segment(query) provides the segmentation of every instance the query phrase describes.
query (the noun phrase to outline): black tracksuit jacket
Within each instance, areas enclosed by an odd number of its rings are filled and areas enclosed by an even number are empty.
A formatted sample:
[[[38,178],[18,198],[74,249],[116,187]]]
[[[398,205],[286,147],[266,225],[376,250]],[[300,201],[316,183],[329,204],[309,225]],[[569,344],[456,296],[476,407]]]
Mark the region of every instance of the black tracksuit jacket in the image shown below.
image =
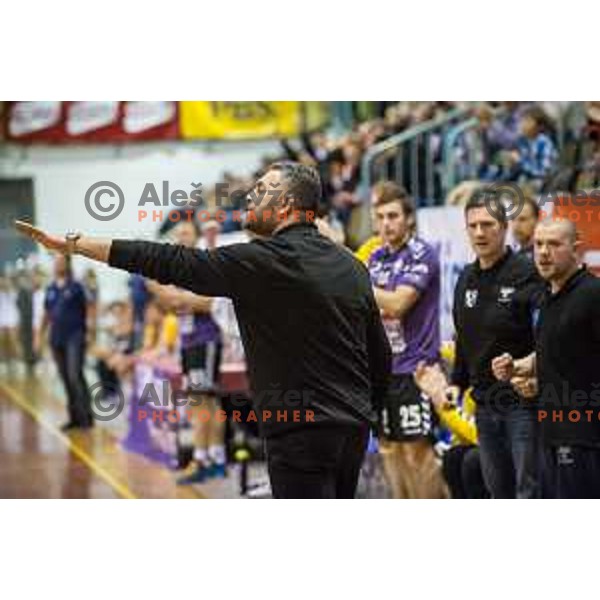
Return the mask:
[[[233,301],[247,358],[251,391],[257,413],[266,407],[274,413],[284,407],[313,411],[315,422],[343,425],[375,423],[378,411],[376,404],[384,395],[390,372],[391,352],[374,297],[367,269],[349,252],[321,235],[313,224],[297,223],[283,229],[270,238],[203,251],[174,245],[140,241],[113,240],[109,260],[109,265],[147,276],[164,284],[173,284],[201,295],[230,297]],[[265,436],[274,436],[289,430],[312,425],[303,418],[300,423],[268,421],[259,419],[259,426]]]

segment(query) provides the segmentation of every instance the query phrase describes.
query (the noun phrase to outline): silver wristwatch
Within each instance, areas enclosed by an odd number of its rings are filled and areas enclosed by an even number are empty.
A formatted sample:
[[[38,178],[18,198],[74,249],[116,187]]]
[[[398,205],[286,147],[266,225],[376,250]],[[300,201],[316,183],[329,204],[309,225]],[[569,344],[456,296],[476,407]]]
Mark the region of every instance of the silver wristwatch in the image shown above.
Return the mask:
[[[75,253],[77,241],[82,237],[82,234],[78,232],[66,232],[65,239],[67,243],[67,254],[71,255]]]

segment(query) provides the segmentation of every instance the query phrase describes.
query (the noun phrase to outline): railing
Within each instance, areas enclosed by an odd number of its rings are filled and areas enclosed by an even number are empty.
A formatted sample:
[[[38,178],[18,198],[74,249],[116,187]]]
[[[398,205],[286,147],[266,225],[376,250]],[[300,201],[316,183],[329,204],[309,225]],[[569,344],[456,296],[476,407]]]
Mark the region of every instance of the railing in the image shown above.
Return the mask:
[[[422,123],[372,146],[366,153],[363,159],[361,180],[363,188],[363,197],[367,196],[372,185],[382,180],[392,180],[406,187],[409,193],[421,204],[434,204],[440,201],[436,180],[439,176],[438,161],[443,147],[442,142],[447,132],[457,120],[467,115],[467,109],[454,109],[442,116]]]
[[[442,182],[442,192],[444,197],[462,180],[469,178],[476,178],[477,172],[477,168],[474,161],[467,160],[463,162],[465,169],[459,175],[458,168],[458,163],[461,158],[456,151],[457,141],[468,131],[477,126],[479,122],[479,118],[471,118],[457,125],[449,130],[444,140],[444,148],[443,152],[444,160],[444,164]]]
[[[479,118],[472,118],[454,126],[447,134],[445,138],[443,151],[444,161],[442,184],[442,190],[444,197],[460,182],[467,179],[477,179],[479,174],[480,160],[480,147],[475,140],[467,140],[464,146],[465,154],[461,155],[457,150],[459,140],[479,125]],[[555,140],[559,154],[563,155],[568,134],[568,130],[565,123],[566,117],[566,109],[559,115],[555,122]],[[506,109],[500,107],[493,112],[493,117],[497,118],[505,115]]]
[[[463,148],[466,154],[460,155],[457,151],[458,142],[463,137],[467,135],[469,131],[476,128],[481,123],[477,116],[457,124],[449,130],[444,140],[443,158],[444,157],[442,184],[442,191],[444,198],[460,181],[477,179],[479,174],[481,150],[481,145],[476,142],[473,147],[472,140],[467,140]],[[503,116],[506,112],[505,108],[499,107],[492,111],[493,119]]]

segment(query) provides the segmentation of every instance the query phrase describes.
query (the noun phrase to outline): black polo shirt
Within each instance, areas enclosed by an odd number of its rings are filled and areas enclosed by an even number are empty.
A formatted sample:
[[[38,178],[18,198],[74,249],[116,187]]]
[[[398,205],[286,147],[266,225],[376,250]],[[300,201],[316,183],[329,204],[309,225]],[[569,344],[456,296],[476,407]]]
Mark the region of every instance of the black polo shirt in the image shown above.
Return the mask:
[[[494,396],[518,402],[518,397],[510,384],[503,384],[497,381],[491,369],[492,359],[506,352],[517,358],[522,358],[534,351],[533,305],[532,300],[539,291],[543,283],[530,259],[507,248],[505,255],[489,269],[482,269],[477,261],[466,266],[459,278],[455,289],[453,311],[456,334],[456,359],[451,381],[463,389],[473,386],[473,395],[476,402],[481,404],[491,399],[488,393],[490,389],[494,390]]]
[[[544,441],[549,444],[567,444],[589,446],[600,446],[600,281],[582,266],[555,295],[548,288],[543,299],[537,327],[536,351],[538,380],[540,388],[539,406],[548,414],[539,416]]]
[[[314,411],[315,421],[342,424],[374,423],[377,415],[375,404],[384,394],[390,371],[390,349],[373,293],[367,270],[351,253],[320,234],[313,224],[300,223],[284,228],[271,238],[204,251],[179,246],[140,241],[114,240],[111,245],[109,265],[139,273],[165,284],[173,284],[201,295],[230,297],[233,301],[248,364],[248,373],[255,407],[260,411],[266,407],[274,413],[284,404]],[[311,425],[303,419],[297,423],[258,420],[264,434],[268,436]]]

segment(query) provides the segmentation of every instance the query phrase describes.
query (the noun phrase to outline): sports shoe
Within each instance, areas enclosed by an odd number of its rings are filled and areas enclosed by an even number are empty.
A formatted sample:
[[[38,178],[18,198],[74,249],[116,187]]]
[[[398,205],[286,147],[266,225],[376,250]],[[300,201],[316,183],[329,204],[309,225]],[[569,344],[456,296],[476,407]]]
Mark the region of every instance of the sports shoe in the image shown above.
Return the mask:
[[[203,483],[210,476],[209,472],[209,468],[202,465],[198,465],[193,472],[188,475],[182,477],[177,480],[177,485],[190,485]]]
[[[225,478],[227,475],[227,469],[225,464],[218,464],[214,463],[207,469],[208,473],[208,477],[215,478]]]

